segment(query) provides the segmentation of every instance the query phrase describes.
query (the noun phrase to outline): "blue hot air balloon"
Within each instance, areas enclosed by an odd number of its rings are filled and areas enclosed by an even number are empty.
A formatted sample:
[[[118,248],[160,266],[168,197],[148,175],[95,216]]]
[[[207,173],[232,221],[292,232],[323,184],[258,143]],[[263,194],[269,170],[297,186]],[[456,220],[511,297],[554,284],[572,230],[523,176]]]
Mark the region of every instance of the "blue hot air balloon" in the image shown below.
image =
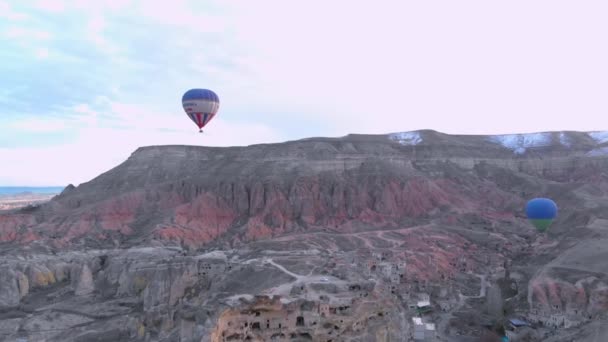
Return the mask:
[[[182,96],[182,104],[184,109],[189,117],[199,128],[199,132],[202,132],[202,128],[209,123],[217,113],[219,109],[219,97],[213,91],[206,89],[190,89]]]
[[[558,209],[557,205],[553,200],[546,198],[537,198],[530,200],[527,204],[526,209],[526,213],[528,218],[538,231],[542,232],[546,231],[553,221],[557,215]]]

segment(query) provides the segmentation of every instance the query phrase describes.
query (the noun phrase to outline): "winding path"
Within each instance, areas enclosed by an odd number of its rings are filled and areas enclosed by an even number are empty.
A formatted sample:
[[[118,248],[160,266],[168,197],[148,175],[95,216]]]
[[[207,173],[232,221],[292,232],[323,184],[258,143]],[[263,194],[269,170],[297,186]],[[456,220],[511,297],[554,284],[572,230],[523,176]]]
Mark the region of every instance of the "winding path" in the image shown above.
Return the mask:
[[[473,298],[485,298],[487,291],[487,285],[486,275],[472,274],[480,278],[481,285],[480,288],[480,292],[478,296],[466,296],[459,292],[459,300],[457,306],[448,313],[441,314],[442,318],[437,325],[437,331],[441,334],[445,333],[446,327],[449,323],[452,318],[454,318],[453,313],[458,311],[465,305],[466,299]],[[449,342],[449,336],[445,336],[448,338]]]

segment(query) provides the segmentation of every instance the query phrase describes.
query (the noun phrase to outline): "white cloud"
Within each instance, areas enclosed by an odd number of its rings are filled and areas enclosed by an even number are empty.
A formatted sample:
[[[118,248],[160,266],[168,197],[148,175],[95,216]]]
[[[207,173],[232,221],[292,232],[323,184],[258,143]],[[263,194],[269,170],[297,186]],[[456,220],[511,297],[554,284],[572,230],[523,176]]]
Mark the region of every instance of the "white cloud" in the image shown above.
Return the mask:
[[[74,113],[77,113],[77,118],[82,122],[92,125],[96,124],[99,116],[99,113],[95,111],[87,104],[78,104],[80,105],[75,105],[73,109]],[[82,114],[84,115],[79,115]]]
[[[22,119],[18,121],[9,123],[7,128],[17,130],[24,132],[34,132],[38,133],[47,132],[59,132],[63,131],[68,128],[68,124],[67,124],[65,119],[51,118],[28,118],[26,119]]]
[[[11,21],[20,21],[28,19],[29,17],[28,15],[24,13],[18,12],[12,9],[11,5],[6,1],[2,1],[0,0],[0,18],[4,18]]]
[[[82,129],[93,128],[99,125],[102,114],[94,110],[87,104],[81,104],[63,108],[58,108],[58,113],[48,113],[44,116],[34,115],[23,116],[18,119],[12,119],[8,118],[3,125],[9,130],[13,131],[17,131],[24,134],[33,133],[58,133],[70,131],[77,131]]]
[[[119,54],[121,50],[119,46],[115,44],[103,34],[107,27],[107,23],[105,18],[101,15],[94,15],[88,22],[86,28],[86,33],[87,39],[93,43],[102,53],[113,56]]]
[[[35,57],[39,59],[47,59],[49,56],[49,50],[46,48],[36,48],[35,53]]]
[[[202,2],[182,0],[173,0],[171,1],[137,2],[137,6],[135,10],[140,16],[153,20],[158,23],[166,25],[184,28],[199,33],[223,33],[228,28],[224,19],[215,15],[209,14],[202,10],[193,10],[193,4],[200,4]],[[215,1],[205,1],[204,6],[212,5]],[[192,48],[197,46],[198,42],[190,42]],[[221,4],[221,2],[216,3]]]
[[[65,1],[59,0],[39,0],[33,3],[33,7],[42,10],[53,13],[60,13],[64,11],[66,7]]]
[[[12,39],[35,40],[48,40],[52,38],[52,34],[50,32],[46,31],[28,28],[18,27],[10,27],[6,29],[3,35],[7,38]]]
[[[54,13],[63,13],[67,11],[77,11],[81,13],[85,12],[88,14],[95,14],[107,11],[118,11],[123,10],[130,5],[133,1],[125,0],[106,0],[100,1],[78,0],[71,0],[67,1],[63,0],[39,0],[29,4],[31,6],[36,9]]]

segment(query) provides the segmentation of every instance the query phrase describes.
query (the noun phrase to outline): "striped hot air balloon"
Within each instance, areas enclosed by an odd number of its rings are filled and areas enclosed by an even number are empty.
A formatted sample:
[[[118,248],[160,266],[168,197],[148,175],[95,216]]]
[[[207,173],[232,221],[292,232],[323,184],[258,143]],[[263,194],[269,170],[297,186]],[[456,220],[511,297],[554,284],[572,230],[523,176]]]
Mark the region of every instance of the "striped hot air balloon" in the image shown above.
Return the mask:
[[[206,89],[190,89],[182,96],[182,105],[189,118],[199,127],[199,132],[202,132],[202,128],[206,126],[217,113],[219,109],[219,97],[213,91]]]

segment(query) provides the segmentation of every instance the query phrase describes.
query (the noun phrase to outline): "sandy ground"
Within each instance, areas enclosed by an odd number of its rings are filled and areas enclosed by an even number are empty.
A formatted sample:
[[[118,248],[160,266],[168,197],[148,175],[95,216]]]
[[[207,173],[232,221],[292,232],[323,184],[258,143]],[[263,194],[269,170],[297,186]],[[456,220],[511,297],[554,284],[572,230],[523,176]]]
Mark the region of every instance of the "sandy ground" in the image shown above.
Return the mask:
[[[0,210],[6,210],[15,209],[35,204],[39,204],[48,201],[57,194],[24,194],[22,195],[0,195]]]

